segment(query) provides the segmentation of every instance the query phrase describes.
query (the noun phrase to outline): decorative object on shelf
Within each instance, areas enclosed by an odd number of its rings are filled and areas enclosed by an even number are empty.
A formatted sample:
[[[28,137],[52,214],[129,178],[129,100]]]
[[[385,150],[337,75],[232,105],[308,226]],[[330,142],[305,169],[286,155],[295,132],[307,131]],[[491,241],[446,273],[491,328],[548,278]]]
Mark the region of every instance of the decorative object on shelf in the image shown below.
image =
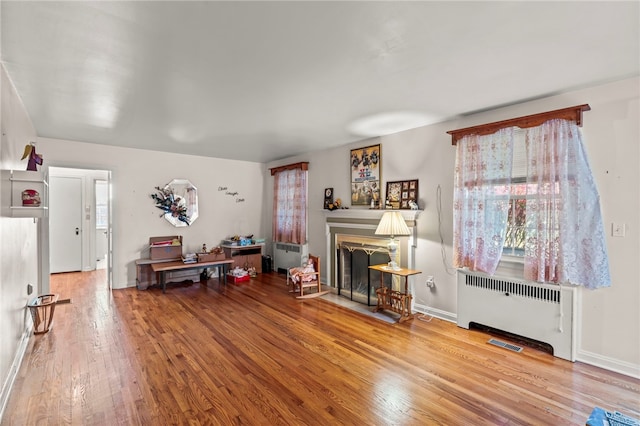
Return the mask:
[[[183,255],[182,258],[183,263],[187,264],[196,263],[198,262],[198,258],[196,253],[187,253]]]
[[[35,142],[31,142],[25,146],[24,152],[21,161],[28,157],[29,158],[26,170],[31,171],[37,171],[37,166],[43,164],[43,157],[36,153]]]
[[[168,221],[176,227],[187,226],[191,225],[198,218],[198,209],[197,188],[187,180],[183,179],[174,179],[164,187],[154,187],[158,191],[150,196],[156,203],[156,207],[163,211],[162,216]]]
[[[389,252],[390,260],[388,267],[393,270],[398,270],[400,269],[396,261],[397,244],[394,238],[396,236],[410,235],[411,233],[401,213],[397,211],[385,211],[382,217],[375,232],[376,235],[387,235],[391,237],[387,246]]]
[[[198,262],[207,262],[223,260],[226,259],[221,247],[217,247],[209,251],[205,251],[196,254]],[[204,246],[203,249],[207,249]]]
[[[379,204],[380,196],[381,174],[381,147],[380,144],[351,150],[350,159],[351,181],[351,204],[355,205],[370,206],[372,201]]]
[[[386,187],[386,205],[388,209],[389,204],[392,209],[412,209],[417,210],[417,202],[419,197],[418,190],[418,180],[408,180],[404,181],[399,181],[387,182]],[[415,204],[416,208],[413,208],[411,202]]]
[[[0,170],[0,178],[2,182],[2,207],[1,212],[2,216],[13,217],[19,217],[40,218],[48,216],[49,196],[48,198],[49,189],[47,179],[47,174],[43,171],[17,170]]]
[[[27,189],[22,192],[22,205],[25,207],[40,207],[41,201],[40,195],[37,190],[31,189]]]
[[[324,194],[324,209],[329,209],[329,205],[333,204],[333,188],[326,188]]]
[[[224,240],[223,239],[223,244],[233,246],[248,246],[252,244],[253,244],[253,234],[245,236],[243,236],[235,235]]]
[[[330,203],[327,209],[332,211],[338,209],[346,209],[347,207],[342,206],[342,202],[340,198],[337,198],[334,202]]]

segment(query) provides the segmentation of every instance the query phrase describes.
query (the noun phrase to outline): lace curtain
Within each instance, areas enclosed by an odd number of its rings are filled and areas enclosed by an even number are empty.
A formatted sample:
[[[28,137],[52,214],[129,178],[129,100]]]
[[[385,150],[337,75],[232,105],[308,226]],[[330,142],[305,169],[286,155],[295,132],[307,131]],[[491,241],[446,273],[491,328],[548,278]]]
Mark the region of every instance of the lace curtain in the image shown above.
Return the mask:
[[[604,230],[599,201],[599,197],[583,145],[581,133],[577,125],[571,121],[555,119],[546,122],[540,126],[527,129],[526,138],[528,170],[527,177],[527,222],[532,224],[526,234],[524,279],[542,282],[567,283],[582,285],[588,288],[610,287],[610,277]]]
[[[273,241],[297,244],[302,244],[306,243],[306,220],[307,214],[306,210],[307,200],[307,171],[300,168],[278,171],[274,173],[274,192],[272,233]]]
[[[510,195],[513,128],[507,128],[490,135],[481,136],[475,135],[466,136],[458,141],[455,169],[454,200],[454,246],[453,261],[455,267],[465,267],[490,274],[494,274],[501,256],[505,238]]]
[[[597,191],[586,156],[579,127],[572,120],[553,119],[524,131],[527,150],[526,206],[525,279],[541,282],[568,283],[593,288],[610,286],[610,277],[604,230]],[[502,255],[508,210],[511,176],[511,159],[513,148],[513,128],[507,128],[486,136],[469,135],[460,139],[457,146],[454,191],[454,266],[493,274]]]

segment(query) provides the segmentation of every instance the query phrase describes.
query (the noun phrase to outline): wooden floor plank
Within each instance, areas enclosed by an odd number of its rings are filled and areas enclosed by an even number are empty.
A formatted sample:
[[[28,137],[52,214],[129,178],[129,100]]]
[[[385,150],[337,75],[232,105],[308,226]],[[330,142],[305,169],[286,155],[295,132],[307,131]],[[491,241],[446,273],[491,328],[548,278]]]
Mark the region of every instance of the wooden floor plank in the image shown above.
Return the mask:
[[[357,313],[318,298],[299,300],[287,291],[284,275],[260,274],[247,285],[229,287],[213,279],[205,283],[169,286],[165,295],[156,287],[143,292],[132,288],[109,292],[104,271],[52,275],[51,291],[72,302],[56,306],[52,331],[31,338],[1,423],[5,425],[55,424],[134,425],[177,424],[210,425],[390,425],[521,425],[530,424],[583,425],[595,405],[640,418],[640,381],[584,364],[567,362],[531,347],[518,354],[486,343],[491,336],[436,319],[392,324]]]

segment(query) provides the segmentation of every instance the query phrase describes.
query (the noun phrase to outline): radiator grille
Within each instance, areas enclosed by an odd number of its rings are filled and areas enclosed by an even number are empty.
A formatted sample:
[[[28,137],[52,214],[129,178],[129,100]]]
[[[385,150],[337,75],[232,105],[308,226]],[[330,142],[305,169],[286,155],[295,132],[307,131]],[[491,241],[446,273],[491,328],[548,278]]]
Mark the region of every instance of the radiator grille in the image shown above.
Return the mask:
[[[523,297],[550,303],[560,304],[560,290],[546,287],[541,285],[532,285],[515,281],[507,281],[488,277],[472,275],[465,275],[465,286],[474,287],[507,294],[510,295],[517,295]]]
[[[277,243],[276,245],[276,249],[285,251],[290,252],[300,253],[301,249],[301,245],[289,244],[281,243]]]

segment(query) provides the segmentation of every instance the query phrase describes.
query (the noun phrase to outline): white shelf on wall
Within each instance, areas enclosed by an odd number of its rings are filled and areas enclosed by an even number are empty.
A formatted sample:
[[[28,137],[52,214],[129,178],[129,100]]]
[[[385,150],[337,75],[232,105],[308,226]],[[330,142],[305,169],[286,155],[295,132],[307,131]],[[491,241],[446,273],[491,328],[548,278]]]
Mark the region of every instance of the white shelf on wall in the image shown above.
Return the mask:
[[[49,191],[48,184],[45,173],[40,171],[28,171],[2,170],[3,215],[14,217],[45,217],[48,212],[48,196]],[[24,206],[22,202],[22,192],[29,189],[37,191],[41,200],[40,206]],[[3,208],[8,205],[8,209]]]
[[[372,209],[350,208],[348,209],[324,210],[326,218],[356,219],[380,220],[385,211],[389,211],[384,209]],[[415,221],[419,215],[423,210],[395,210],[401,213],[405,221]]]

